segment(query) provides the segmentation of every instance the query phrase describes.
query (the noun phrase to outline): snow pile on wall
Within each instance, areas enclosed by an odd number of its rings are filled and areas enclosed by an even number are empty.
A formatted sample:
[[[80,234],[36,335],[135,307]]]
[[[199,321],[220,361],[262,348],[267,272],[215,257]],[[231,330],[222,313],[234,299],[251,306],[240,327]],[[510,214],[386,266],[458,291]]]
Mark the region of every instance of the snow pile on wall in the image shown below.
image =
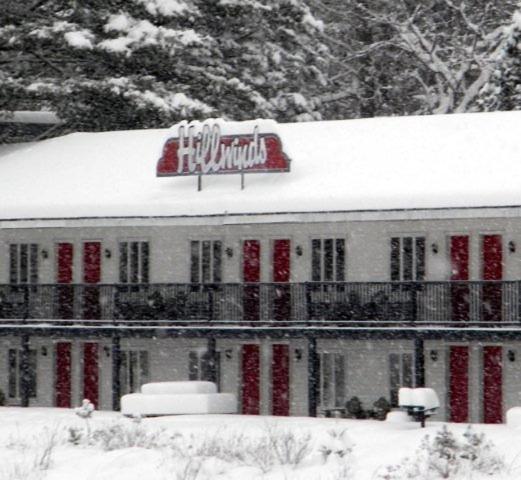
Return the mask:
[[[521,407],[513,407],[506,412],[506,423],[509,427],[518,428],[516,427],[521,427]]]
[[[236,396],[228,393],[217,393],[216,385],[211,382],[161,382],[142,385],[142,393],[135,393],[122,396],[121,401],[121,412],[125,415],[139,415],[143,416],[158,415],[203,414],[226,414],[237,413],[238,406]]]

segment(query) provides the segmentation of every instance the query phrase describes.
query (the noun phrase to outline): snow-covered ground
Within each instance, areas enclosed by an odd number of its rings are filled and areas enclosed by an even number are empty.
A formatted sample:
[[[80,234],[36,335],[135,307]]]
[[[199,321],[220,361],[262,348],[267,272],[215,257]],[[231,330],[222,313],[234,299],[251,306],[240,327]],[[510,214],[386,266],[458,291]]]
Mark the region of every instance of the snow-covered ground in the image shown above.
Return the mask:
[[[186,480],[223,479],[309,480],[372,479],[394,480],[410,478],[517,479],[521,477],[521,430],[501,425],[472,425],[472,437],[464,437],[469,425],[430,423],[422,430],[417,423],[397,423],[363,420],[257,417],[226,415],[177,416],[137,419],[129,419],[113,412],[95,412],[90,420],[79,418],[73,410],[34,408],[27,409],[7,407],[0,409],[0,479],[93,480],[128,480],[163,479]],[[448,433],[439,437],[446,425]]]

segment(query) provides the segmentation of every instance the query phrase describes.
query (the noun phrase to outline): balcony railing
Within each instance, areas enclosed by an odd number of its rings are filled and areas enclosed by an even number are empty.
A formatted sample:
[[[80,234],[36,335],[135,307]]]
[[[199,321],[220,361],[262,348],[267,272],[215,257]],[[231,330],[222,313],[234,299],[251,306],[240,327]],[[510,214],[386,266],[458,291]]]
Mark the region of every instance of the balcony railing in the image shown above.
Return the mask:
[[[374,322],[397,323],[450,323],[455,322],[520,323],[521,281],[484,281],[480,282],[445,282],[295,283],[209,284],[65,285],[61,284],[13,285],[0,285],[0,320],[81,321],[128,322],[147,323],[154,321],[173,323],[197,322],[254,323],[263,322]]]

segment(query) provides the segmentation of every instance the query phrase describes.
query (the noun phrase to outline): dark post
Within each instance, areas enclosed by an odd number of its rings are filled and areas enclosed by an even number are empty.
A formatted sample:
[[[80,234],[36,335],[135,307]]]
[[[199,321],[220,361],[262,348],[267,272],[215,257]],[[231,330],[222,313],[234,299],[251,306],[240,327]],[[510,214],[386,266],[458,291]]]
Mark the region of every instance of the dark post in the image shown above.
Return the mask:
[[[31,372],[30,373],[29,354],[30,346],[29,339],[29,335],[23,334],[21,338],[21,347],[20,370],[20,387],[21,407],[28,407],[29,405],[30,390]]]
[[[117,335],[113,335],[112,338],[112,407],[114,411],[119,411],[120,409],[121,386],[120,381],[121,359],[120,337]]]
[[[415,358],[415,387],[425,387],[425,368],[424,347],[424,343],[423,339],[419,338],[415,338],[414,342]]]
[[[318,395],[318,368],[317,345],[316,338],[310,337],[308,339],[308,415],[311,417],[317,417]]]

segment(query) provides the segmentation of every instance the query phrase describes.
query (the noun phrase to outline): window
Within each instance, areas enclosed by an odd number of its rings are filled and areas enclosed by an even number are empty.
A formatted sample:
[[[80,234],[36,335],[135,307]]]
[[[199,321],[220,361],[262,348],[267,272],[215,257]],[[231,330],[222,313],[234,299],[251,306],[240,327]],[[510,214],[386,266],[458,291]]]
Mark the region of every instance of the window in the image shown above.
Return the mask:
[[[212,368],[211,358],[210,354],[205,350],[193,350],[189,352],[189,380],[216,381],[219,388],[220,370],[220,352],[215,352],[215,379],[212,379],[211,366]]]
[[[127,242],[121,242],[119,245],[119,276],[120,283],[129,283],[133,284],[144,283],[148,283],[149,279],[149,243],[145,241],[131,241]]]
[[[323,282],[327,282],[336,281],[341,282],[345,281],[345,239],[312,239],[312,281]]]
[[[320,404],[322,408],[344,407],[346,390],[345,379],[345,358],[344,354],[338,353],[321,353],[319,356],[319,377],[320,399]]]
[[[9,398],[20,398],[22,391],[22,370],[21,366],[22,358],[22,350],[16,349],[8,349],[8,394]],[[28,363],[28,371],[27,384],[29,397],[34,398],[37,394],[37,350],[29,350]]]
[[[191,241],[190,250],[191,248],[191,268],[190,281],[193,283],[218,283],[222,281],[222,241],[208,241]]]
[[[398,391],[400,387],[408,387],[410,388],[414,386],[414,378],[413,353],[391,353],[389,356],[389,373],[390,397],[391,407],[398,407]]]
[[[128,350],[126,351],[121,351],[120,382],[121,394],[124,394],[138,392],[141,386],[149,381],[149,357],[147,351],[140,351]]]
[[[391,281],[423,281],[425,278],[425,237],[392,237],[391,242],[390,269],[391,273]]]
[[[25,284],[29,283],[34,284],[38,282],[38,244],[27,244],[10,244],[10,284]]]

